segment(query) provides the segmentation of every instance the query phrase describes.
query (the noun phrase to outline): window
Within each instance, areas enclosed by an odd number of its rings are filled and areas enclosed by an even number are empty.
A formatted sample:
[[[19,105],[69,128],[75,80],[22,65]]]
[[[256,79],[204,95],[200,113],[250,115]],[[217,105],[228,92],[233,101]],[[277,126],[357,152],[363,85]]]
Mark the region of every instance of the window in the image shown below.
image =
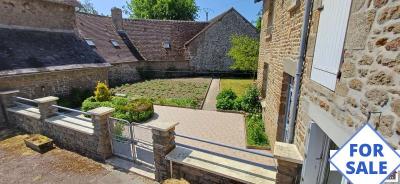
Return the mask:
[[[170,49],[171,47],[171,45],[169,41],[166,41],[162,43],[164,49]]]
[[[95,44],[93,40],[91,39],[85,39],[86,42],[89,46],[94,47],[95,47]]]
[[[313,64],[311,74],[311,79],[314,81],[331,90],[335,90],[340,65],[342,60],[343,50],[345,38],[350,11],[351,1],[333,1],[329,0],[327,1],[323,1],[323,5],[325,8],[321,11],[319,24],[315,48],[314,55]]]
[[[117,48],[121,47],[120,46],[119,43],[115,40],[111,39],[110,41],[113,46]]]
[[[264,38],[269,39],[272,37],[272,33],[274,28],[273,24],[274,18],[274,6],[273,1],[269,1],[268,10],[268,19],[267,26],[265,30],[266,37]]]

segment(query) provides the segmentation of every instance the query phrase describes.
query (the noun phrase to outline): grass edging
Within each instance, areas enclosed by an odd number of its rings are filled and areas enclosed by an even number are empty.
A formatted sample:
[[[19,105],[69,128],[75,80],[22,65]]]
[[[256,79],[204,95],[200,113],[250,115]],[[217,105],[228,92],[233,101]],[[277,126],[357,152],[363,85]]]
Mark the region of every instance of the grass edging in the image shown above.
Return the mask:
[[[203,99],[202,103],[200,107],[200,109],[203,109],[206,99],[208,95],[209,91],[210,90],[213,79],[212,77],[209,83],[208,88]]]

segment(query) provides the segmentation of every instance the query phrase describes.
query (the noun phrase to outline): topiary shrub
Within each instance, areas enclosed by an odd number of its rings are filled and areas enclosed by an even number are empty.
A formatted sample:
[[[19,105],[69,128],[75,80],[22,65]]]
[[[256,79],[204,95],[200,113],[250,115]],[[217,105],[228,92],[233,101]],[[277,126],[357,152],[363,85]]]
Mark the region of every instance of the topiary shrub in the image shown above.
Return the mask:
[[[140,98],[142,99],[136,99],[131,101],[123,108],[126,113],[128,120],[134,122],[143,122],[149,119],[153,116],[154,112],[154,107],[152,101],[148,99]]]
[[[95,92],[95,97],[96,101],[101,102],[110,101],[111,99],[111,93],[108,87],[105,83],[99,82],[98,81]]]
[[[235,101],[237,97],[237,96],[233,91],[232,89],[227,89],[220,92],[217,97],[217,103],[216,105],[217,109],[222,110],[233,110],[235,105]]]
[[[253,85],[246,89],[245,93],[241,102],[241,109],[246,112],[253,113],[261,112],[261,104],[259,101],[259,94],[260,94],[256,86]]]
[[[82,104],[82,108],[81,106],[82,111],[84,111],[86,112],[93,109],[100,107],[109,107],[114,108],[114,106],[111,101],[99,102],[94,98],[96,97],[91,97],[87,98]]]

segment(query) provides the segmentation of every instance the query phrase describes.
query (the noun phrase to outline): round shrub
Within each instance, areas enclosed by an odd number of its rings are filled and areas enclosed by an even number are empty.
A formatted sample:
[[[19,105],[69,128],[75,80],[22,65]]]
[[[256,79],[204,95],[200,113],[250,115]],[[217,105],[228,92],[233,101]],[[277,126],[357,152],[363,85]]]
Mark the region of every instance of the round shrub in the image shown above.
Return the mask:
[[[128,103],[123,109],[124,109],[130,121],[137,122],[143,122],[149,119],[153,116],[154,112],[154,109],[153,104],[150,99],[145,99],[141,98],[143,99],[136,99],[129,102]]]
[[[96,101],[100,102],[109,101],[111,100],[111,93],[108,87],[105,83],[99,82],[98,81],[95,92],[95,97]]]
[[[111,101],[98,102],[95,98],[96,97],[90,97],[86,99],[82,104],[82,111],[84,111],[86,112],[93,109],[100,107],[111,107],[113,108],[114,106]]]
[[[237,95],[231,90],[233,89],[228,89],[220,92],[217,97],[217,103],[216,105],[217,109],[222,110],[233,110],[235,106],[235,101],[237,97]]]

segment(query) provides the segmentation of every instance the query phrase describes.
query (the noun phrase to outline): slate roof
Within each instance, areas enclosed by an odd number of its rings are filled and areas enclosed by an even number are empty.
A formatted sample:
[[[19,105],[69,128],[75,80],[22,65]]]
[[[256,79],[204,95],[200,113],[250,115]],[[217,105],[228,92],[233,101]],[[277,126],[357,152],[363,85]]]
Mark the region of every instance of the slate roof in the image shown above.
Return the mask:
[[[73,33],[48,32],[42,31],[11,29],[0,28],[0,71],[20,69],[31,68],[37,68],[68,65],[83,64],[105,63],[105,61],[85,43],[81,40]]]
[[[109,63],[115,63],[137,61],[140,59],[140,55],[135,57],[128,46],[124,42],[117,32],[112,22],[111,17],[100,16],[88,14],[80,13],[76,13],[77,21],[77,27],[80,35],[83,39],[88,38],[93,40],[96,46],[95,46],[94,50],[100,55]],[[119,47],[114,47],[111,42],[111,40],[115,40],[119,43]]]

